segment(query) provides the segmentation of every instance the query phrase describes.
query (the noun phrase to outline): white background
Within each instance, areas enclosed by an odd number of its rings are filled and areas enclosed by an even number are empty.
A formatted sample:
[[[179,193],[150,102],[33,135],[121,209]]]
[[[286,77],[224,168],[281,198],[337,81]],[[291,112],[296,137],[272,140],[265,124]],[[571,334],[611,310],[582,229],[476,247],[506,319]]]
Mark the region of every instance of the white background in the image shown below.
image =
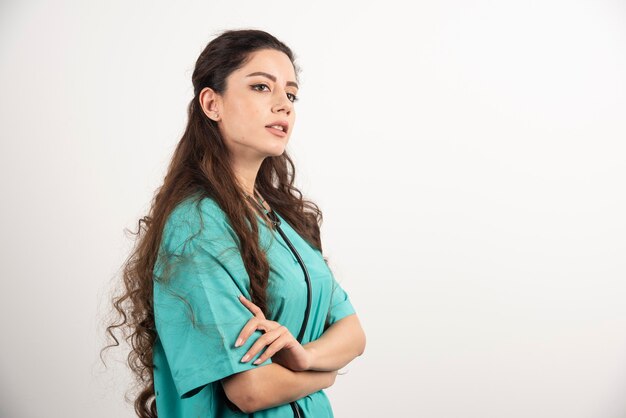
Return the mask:
[[[337,417],[520,418],[618,418],[626,415],[626,195],[626,4],[622,1],[597,0],[376,2],[296,2],[13,1],[0,4],[0,185],[1,189],[0,412],[1,417],[133,417],[132,407],[122,399],[130,377],[124,366],[125,350],[108,350],[108,369],[99,362],[98,353],[105,343],[103,317],[110,309],[110,293],[130,248],[137,220],[144,215],[186,124],[186,106],[193,96],[191,76],[197,55],[221,29],[255,28],[269,31],[295,50],[302,73],[297,122],[288,149],[297,164],[296,185],[324,211],[323,244],[336,275],[349,294],[367,333],[367,349],[327,391]]]

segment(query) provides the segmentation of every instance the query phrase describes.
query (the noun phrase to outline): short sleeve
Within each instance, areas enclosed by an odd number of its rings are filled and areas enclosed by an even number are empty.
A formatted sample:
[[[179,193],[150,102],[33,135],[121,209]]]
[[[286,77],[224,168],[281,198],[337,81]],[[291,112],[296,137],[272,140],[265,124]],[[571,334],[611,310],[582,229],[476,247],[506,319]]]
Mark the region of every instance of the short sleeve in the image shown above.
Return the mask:
[[[327,326],[331,325],[343,318],[356,312],[351,302],[347,293],[332,274],[332,289],[330,306],[327,321]]]
[[[237,298],[242,294],[250,300],[248,289],[249,279],[236,245],[232,230],[227,224],[225,216],[214,201],[204,199],[197,205],[183,203],[172,212],[165,225],[155,269],[155,279],[153,283],[153,294],[155,325],[179,396],[183,399],[193,396],[206,385],[233,374],[272,363],[271,358],[258,365],[251,364],[264,352],[262,351],[243,364],[240,359],[261,335],[262,331],[255,331],[241,347],[235,347],[235,341],[244,326],[253,315]]]

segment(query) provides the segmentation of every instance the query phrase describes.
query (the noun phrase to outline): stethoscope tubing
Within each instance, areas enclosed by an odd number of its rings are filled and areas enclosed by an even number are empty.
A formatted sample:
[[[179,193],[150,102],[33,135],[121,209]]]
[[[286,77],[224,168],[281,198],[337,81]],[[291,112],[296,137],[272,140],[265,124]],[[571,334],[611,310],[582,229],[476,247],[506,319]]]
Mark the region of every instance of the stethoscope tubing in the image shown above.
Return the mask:
[[[304,274],[304,276],[307,286],[307,304],[305,310],[304,318],[297,338],[298,342],[302,343],[308,322],[312,301],[312,287],[308,271],[301,257],[295,248],[282,229],[280,228],[281,222],[280,218],[276,215],[274,211],[269,211],[264,208],[264,211],[271,221],[274,226],[295,256]],[[294,418],[302,418],[299,405],[294,400],[290,404],[294,413]],[[253,417],[253,413],[248,416]]]

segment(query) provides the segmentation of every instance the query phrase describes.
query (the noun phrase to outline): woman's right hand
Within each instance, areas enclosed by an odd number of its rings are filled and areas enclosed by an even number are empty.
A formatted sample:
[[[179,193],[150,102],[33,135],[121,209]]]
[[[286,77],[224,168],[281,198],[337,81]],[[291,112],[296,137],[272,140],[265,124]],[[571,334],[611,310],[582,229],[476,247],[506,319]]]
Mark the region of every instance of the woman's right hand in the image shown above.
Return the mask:
[[[261,330],[265,334],[259,337],[244,356],[241,361],[246,362],[256,355],[263,347],[268,346],[265,350],[253,364],[260,364],[271,358],[275,362],[294,371],[303,371],[308,370],[311,366],[312,360],[312,356],[311,352],[305,349],[290,332],[288,328],[275,321],[266,319],[261,309],[242,295],[238,298],[251,312],[254,316],[250,318],[240,333],[234,347],[242,346],[254,331]]]

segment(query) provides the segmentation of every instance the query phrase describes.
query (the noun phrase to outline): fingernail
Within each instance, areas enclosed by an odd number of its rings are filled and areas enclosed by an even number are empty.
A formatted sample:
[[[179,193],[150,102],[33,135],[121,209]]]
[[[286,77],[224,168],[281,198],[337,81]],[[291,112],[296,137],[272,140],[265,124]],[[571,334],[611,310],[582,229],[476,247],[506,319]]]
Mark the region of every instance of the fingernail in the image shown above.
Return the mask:
[[[261,363],[261,359],[258,359],[254,361],[253,364],[260,364]]]
[[[249,354],[246,354],[241,360],[241,362],[246,362],[249,358],[250,357]]]
[[[242,338],[239,338],[236,342],[235,347],[239,347],[243,343]]]

